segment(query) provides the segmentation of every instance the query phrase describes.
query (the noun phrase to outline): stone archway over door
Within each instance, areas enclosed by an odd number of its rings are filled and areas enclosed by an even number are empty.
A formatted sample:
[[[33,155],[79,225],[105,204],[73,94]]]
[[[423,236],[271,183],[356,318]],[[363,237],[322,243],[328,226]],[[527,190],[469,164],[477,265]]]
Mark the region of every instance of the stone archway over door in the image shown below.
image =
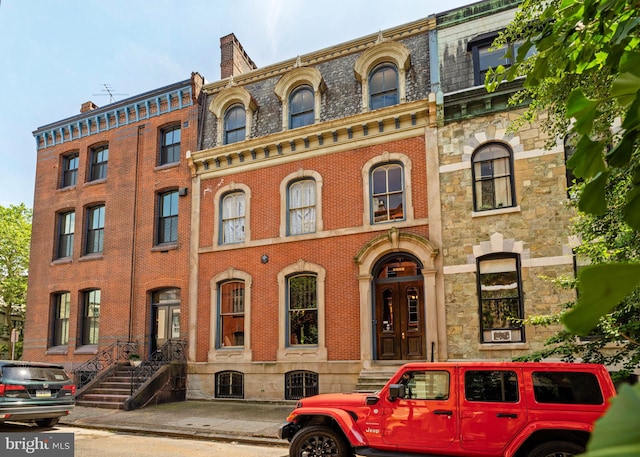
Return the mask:
[[[372,361],[377,359],[377,355],[374,351],[377,345],[375,340],[376,316],[374,316],[375,285],[374,276],[376,268],[385,257],[394,253],[405,252],[420,262],[422,266],[419,276],[422,281],[422,295],[424,299],[421,304],[423,312],[425,337],[422,344],[425,349],[424,360],[437,359],[440,342],[446,325],[444,318],[444,310],[442,305],[437,303],[436,294],[436,270],[434,262],[439,250],[427,239],[421,236],[400,231],[393,227],[388,232],[373,239],[362,248],[355,258],[359,271],[360,310],[361,350],[361,359],[364,368],[370,367]]]

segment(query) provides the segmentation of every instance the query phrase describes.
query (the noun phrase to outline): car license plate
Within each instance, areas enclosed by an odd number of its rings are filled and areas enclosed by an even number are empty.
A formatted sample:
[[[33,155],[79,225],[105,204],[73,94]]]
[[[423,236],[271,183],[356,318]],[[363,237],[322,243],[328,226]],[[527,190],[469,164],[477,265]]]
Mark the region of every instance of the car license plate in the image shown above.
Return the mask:
[[[51,397],[51,391],[48,389],[43,389],[39,390],[36,390],[36,397],[40,398],[47,397]]]

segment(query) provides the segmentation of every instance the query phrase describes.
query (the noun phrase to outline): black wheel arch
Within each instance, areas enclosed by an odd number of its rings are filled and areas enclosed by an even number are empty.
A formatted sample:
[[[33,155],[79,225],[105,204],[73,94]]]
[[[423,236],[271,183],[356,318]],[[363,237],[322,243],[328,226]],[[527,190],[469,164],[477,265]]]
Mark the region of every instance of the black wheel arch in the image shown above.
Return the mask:
[[[590,437],[590,433],[583,431],[559,429],[548,429],[544,430],[539,430],[530,435],[518,450],[515,457],[525,457],[536,447],[544,442],[555,441],[565,441],[575,443],[585,447]]]

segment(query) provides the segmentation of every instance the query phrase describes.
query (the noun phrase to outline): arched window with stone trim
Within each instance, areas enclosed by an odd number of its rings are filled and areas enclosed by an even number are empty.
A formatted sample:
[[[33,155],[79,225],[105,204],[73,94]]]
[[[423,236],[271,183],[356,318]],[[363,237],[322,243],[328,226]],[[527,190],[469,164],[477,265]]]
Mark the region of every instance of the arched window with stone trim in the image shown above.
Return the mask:
[[[248,91],[244,87],[232,86],[222,90],[214,97],[209,106],[209,110],[217,117],[217,128],[216,145],[230,144],[247,139],[251,133],[254,115],[258,108],[256,102]]]
[[[410,52],[407,47],[400,43],[386,40],[380,36],[379,41],[361,54],[356,61],[354,68],[356,78],[362,85],[362,108],[364,112],[406,102],[406,96],[407,90],[406,86],[407,72],[411,65]]]
[[[395,105],[399,103],[398,85],[398,72],[396,66],[390,63],[384,63],[375,67],[371,72],[369,76],[369,91],[370,101],[369,105],[371,110],[382,108]]]
[[[513,153],[509,147],[501,143],[489,143],[478,148],[473,154],[471,159],[472,165],[474,211],[481,211],[512,207],[516,205],[515,196],[515,188],[513,168]]]
[[[235,104],[226,111],[224,118],[224,144],[229,144],[244,140],[246,136],[246,116],[244,107],[239,104]]]

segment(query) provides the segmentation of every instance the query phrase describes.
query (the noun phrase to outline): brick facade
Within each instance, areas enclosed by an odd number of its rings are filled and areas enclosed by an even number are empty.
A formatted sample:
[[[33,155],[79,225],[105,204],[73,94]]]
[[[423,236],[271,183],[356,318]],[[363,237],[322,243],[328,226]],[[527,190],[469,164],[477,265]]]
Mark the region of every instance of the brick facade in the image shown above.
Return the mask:
[[[189,188],[190,178],[185,151],[197,149],[199,93],[203,80],[197,73],[191,79],[100,108],[90,102],[79,116],[40,128],[34,132],[38,147],[32,241],[24,348],[24,359],[55,361],[72,369],[96,354],[98,350],[118,341],[136,342],[142,355],[153,348],[152,335],[151,292],[165,288],[178,288],[184,298],[188,297],[188,253],[190,230],[190,198],[178,197],[177,243],[157,244],[158,192]],[[84,291],[100,289],[99,344],[82,344],[83,302]],[[86,254],[88,209],[97,204],[104,205],[104,244],[101,252]],[[71,294],[68,321],[68,344],[58,345],[53,341],[55,295],[63,292]],[[169,126],[179,127],[181,132],[179,161],[159,166],[162,130]],[[73,253],[69,256],[58,256],[59,214],[75,210]],[[106,178],[90,180],[91,152],[96,145],[109,147]],[[66,154],[78,153],[76,184],[66,186],[61,182]],[[186,312],[181,318],[186,326]]]
[[[508,128],[523,108],[506,105],[519,83],[507,84],[491,95],[475,82],[478,70],[472,52],[477,39],[502,29],[513,16],[518,0],[486,0],[262,68],[257,69],[233,34],[221,38],[222,80],[203,85],[200,114],[195,88],[192,105],[169,113],[101,131],[66,141],[52,140],[60,125],[46,126],[35,132],[39,145],[27,332],[26,356],[75,363],[88,355],[77,354],[78,302],[82,289],[99,288],[104,291],[100,323],[100,346],[120,338],[138,340],[147,348],[152,337],[150,293],[169,286],[181,290],[181,336],[188,338],[188,396],[196,400],[223,397],[279,400],[291,397],[288,374],[296,373],[320,392],[353,390],[363,375],[410,360],[506,359],[539,348],[554,329],[516,328],[514,341],[488,341],[481,296],[487,290],[515,290],[522,317],[551,312],[573,297],[570,292],[558,290],[547,278],[573,274],[569,230],[572,213],[567,202],[563,146],[545,150],[547,140],[535,124],[514,132]],[[473,173],[481,173],[475,153],[493,144],[508,152],[511,201],[480,209],[476,201],[487,189]],[[80,180],[72,189],[57,189],[61,154],[79,150],[82,171],[91,146],[107,142],[110,147],[108,180],[93,184]],[[188,196],[179,197],[179,242],[170,250],[154,249],[155,196],[159,190],[186,187]],[[102,256],[82,256],[82,210],[96,201],[106,203],[105,249]],[[73,292],[69,348],[51,348],[51,296],[60,291]],[[156,167],[158,130],[174,121],[183,126],[179,166]],[[313,230],[292,234],[292,186],[300,181],[313,190]],[[73,259],[54,260],[56,215],[70,208],[77,213]],[[370,74],[387,65],[395,70],[397,102],[372,110]],[[402,202],[389,217],[383,196],[374,198],[375,169],[402,175]],[[510,258],[517,267],[517,280],[502,284],[479,285],[483,261]],[[313,278],[312,308],[305,333],[297,327],[300,310],[289,308],[298,292],[291,281],[300,275]],[[291,96],[301,86],[313,97],[313,121],[297,128],[290,128]],[[244,141],[226,141],[225,115],[234,107],[243,108]],[[130,159],[138,151],[137,172]],[[95,109],[78,119],[94,118]]]

